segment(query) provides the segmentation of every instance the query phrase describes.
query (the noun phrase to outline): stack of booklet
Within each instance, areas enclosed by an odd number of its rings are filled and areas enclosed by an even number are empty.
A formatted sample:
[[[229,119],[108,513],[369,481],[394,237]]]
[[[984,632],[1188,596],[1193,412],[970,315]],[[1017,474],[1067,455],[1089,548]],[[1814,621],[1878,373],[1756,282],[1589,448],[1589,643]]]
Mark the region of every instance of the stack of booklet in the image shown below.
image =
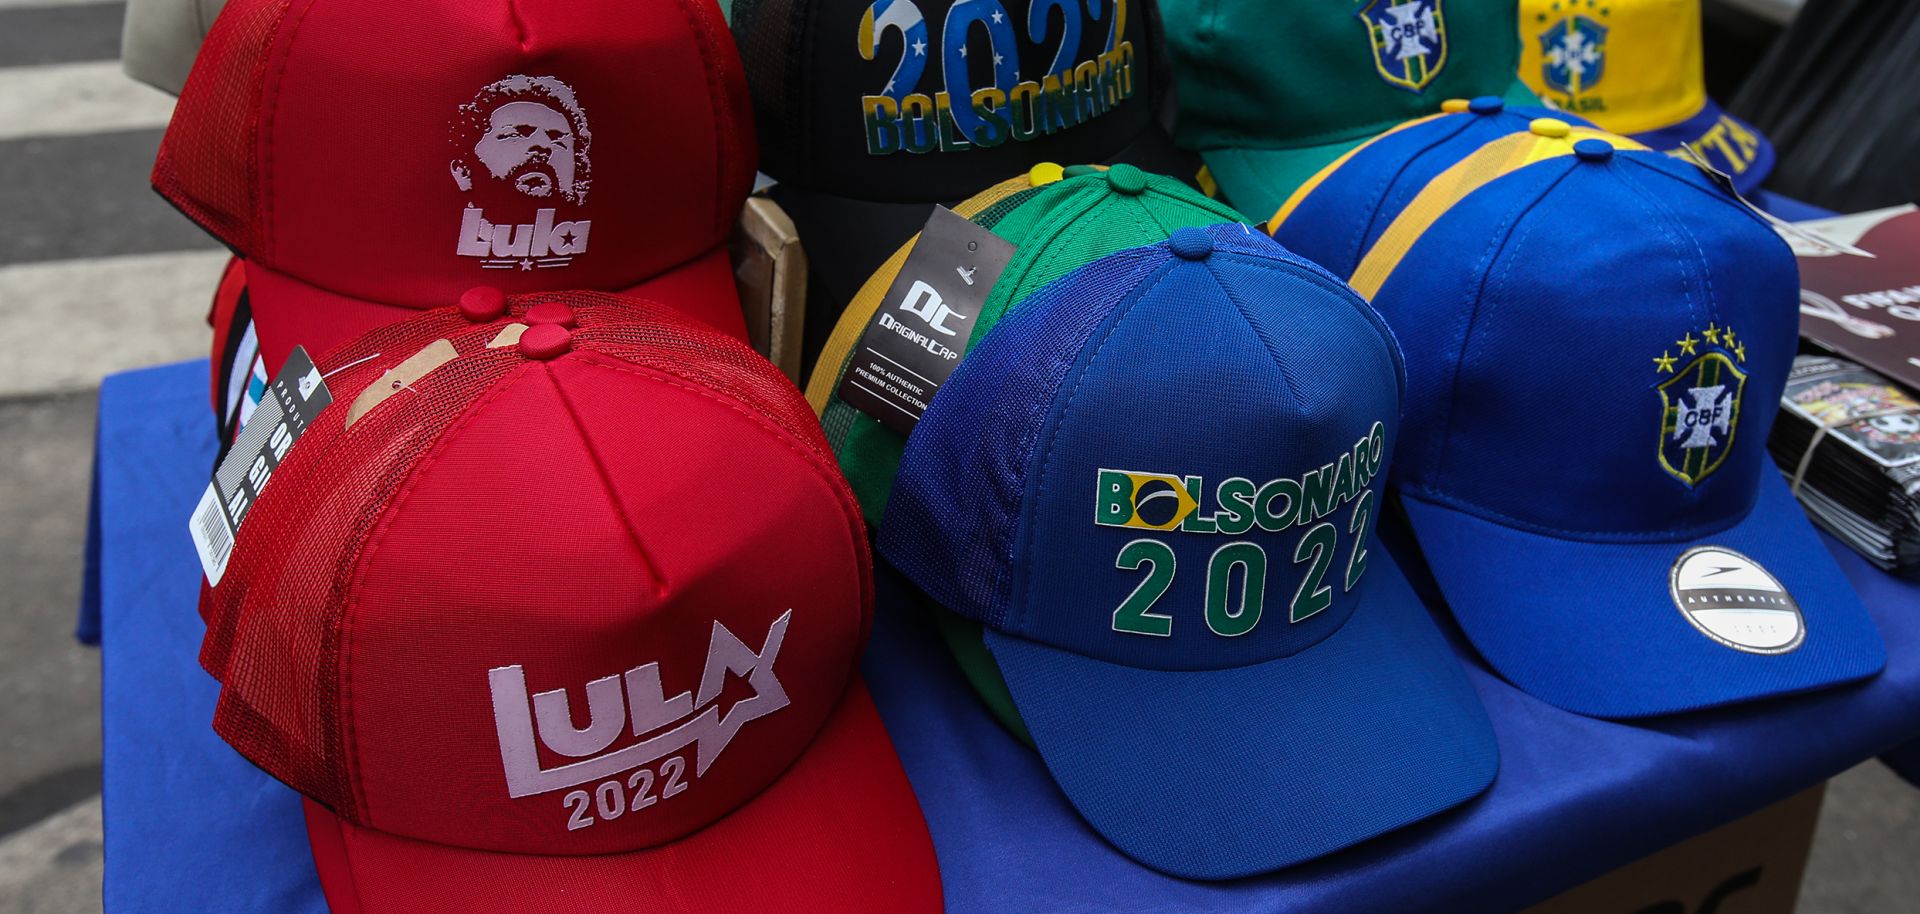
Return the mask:
[[[1799,259],[1802,355],[1795,360],[1769,446],[1811,518],[1882,568],[1912,573],[1920,569],[1920,404],[1911,393],[1920,389],[1920,208],[1905,206],[1778,226]]]
[[[1920,403],[1886,378],[1843,359],[1816,355],[1797,356],[1768,446],[1813,520],[1885,570],[1910,571],[1920,564]]]

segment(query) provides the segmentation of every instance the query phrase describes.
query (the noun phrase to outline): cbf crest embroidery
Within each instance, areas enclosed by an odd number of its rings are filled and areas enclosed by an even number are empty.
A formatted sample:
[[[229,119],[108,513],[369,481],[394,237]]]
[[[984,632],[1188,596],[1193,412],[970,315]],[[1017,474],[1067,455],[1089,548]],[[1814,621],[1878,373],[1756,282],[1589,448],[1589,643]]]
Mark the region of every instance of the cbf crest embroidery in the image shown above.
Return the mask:
[[[1587,16],[1575,15],[1554,23],[1538,38],[1542,54],[1542,75],[1544,83],[1553,90],[1572,96],[1578,96],[1599,82],[1604,72],[1607,28]]]
[[[1740,366],[1745,363],[1745,348],[1733,329],[1711,324],[1697,334],[1689,332],[1653,360],[1656,375],[1669,376],[1657,384],[1662,417],[1658,455],[1662,469],[1692,488],[1717,470],[1730,451],[1737,428],[1740,405],[1747,375]]]
[[[1367,26],[1374,61],[1379,75],[1390,84],[1416,93],[1421,92],[1441,71],[1447,59],[1446,26],[1440,0],[1407,0],[1397,3],[1386,0],[1370,0],[1355,14]]]
[[[1547,88],[1564,96],[1563,107],[1578,112],[1606,111],[1605,100],[1590,94],[1605,73],[1608,29],[1602,22],[1611,11],[1598,0],[1569,0],[1552,4],[1550,12],[1538,14],[1535,19],[1545,27],[1536,37],[1541,56],[1541,80]],[[1585,12],[1573,12],[1584,7]]]

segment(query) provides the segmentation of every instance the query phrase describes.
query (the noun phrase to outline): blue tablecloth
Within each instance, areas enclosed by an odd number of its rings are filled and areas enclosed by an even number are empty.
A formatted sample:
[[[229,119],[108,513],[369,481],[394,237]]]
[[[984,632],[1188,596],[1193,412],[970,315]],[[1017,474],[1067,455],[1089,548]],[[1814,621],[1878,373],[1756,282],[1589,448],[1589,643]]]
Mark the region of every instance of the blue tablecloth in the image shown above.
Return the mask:
[[[1875,613],[1892,658],[1885,673],[1870,684],[1635,727],[1568,715],[1519,693],[1462,653],[1498,731],[1503,767],[1490,793],[1463,808],[1329,858],[1267,877],[1220,884],[1182,882],[1137,866],[1107,846],[1075,816],[1035,756],[1001,730],[976,701],[895,576],[881,575],[881,608],[866,666],[867,677],[924,808],[939,853],[949,912],[1163,912],[1499,910],[1523,906],[1807,787],[1920,734],[1920,586],[1883,575],[1840,546],[1829,546]],[[323,911],[297,797],[229,750],[209,728],[216,686],[195,661],[202,628],[195,607],[200,572],[183,523],[206,481],[214,450],[204,397],[204,362],[115,375],[102,386],[96,492],[98,551],[94,572],[104,651],[106,902],[108,910]]]

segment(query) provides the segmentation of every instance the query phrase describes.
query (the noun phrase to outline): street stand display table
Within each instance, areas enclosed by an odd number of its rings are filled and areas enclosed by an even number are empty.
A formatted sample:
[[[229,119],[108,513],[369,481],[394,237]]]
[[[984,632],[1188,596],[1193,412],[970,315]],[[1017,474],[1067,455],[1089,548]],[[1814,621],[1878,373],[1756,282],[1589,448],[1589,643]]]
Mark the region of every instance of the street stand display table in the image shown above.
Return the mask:
[[[1073,811],[1036,756],[997,725],[967,686],[905,583],[883,568],[877,576],[879,608],[863,668],[923,808],[938,854],[949,912],[1314,912],[1518,909],[1800,791],[1920,735],[1920,585],[1883,574],[1830,538],[1825,541],[1878,623],[1890,657],[1883,675],[1863,683],[1802,696],[1628,724],[1580,717],[1543,704],[1493,675],[1449,626],[1449,633],[1494,724],[1501,755],[1499,776],[1487,794],[1454,810],[1313,862],[1261,877],[1222,883],[1187,882],[1143,868],[1104,843]],[[210,728],[218,685],[196,662],[203,627],[195,606],[202,577],[185,522],[206,484],[216,448],[205,395],[206,362],[198,361],[114,375],[101,386],[87,586],[79,634],[103,646],[105,909],[324,912],[299,796],[237,755]],[[1382,522],[1381,534],[1431,607],[1438,599],[1402,532]]]

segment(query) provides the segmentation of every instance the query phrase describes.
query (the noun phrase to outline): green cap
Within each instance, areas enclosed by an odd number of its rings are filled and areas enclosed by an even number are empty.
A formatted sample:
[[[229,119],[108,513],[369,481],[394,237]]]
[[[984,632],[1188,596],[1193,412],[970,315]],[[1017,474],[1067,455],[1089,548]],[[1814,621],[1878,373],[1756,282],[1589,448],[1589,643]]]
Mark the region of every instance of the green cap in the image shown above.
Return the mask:
[[[1060,180],[1008,199],[973,216],[972,220],[1014,244],[1018,250],[994,286],[971,330],[969,346],[977,342],[1009,309],[1045,285],[1083,265],[1121,250],[1165,241],[1176,228],[1246,221],[1240,213],[1173,178],[1149,174],[1124,163],[1104,170],[1078,166],[1068,168]],[[879,527],[906,438],[844,402],[835,394],[828,397],[821,413],[822,425],[871,527]],[[849,350],[833,365],[822,359],[814,373],[833,372],[835,390],[853,354]]]
[[[1541,104],[1516,75],[1521,50],[1516,0],[1322,0],[1285,4],[1270,0],[1160,0],[1182,107],[1176,137],[1182,147],[1198,150],[1226,199],[1258,221],[1268,220],[1299,185],[1360,143],[1408,119],[1438,113],[1444,99],[1497,95],[1514,104]]]

